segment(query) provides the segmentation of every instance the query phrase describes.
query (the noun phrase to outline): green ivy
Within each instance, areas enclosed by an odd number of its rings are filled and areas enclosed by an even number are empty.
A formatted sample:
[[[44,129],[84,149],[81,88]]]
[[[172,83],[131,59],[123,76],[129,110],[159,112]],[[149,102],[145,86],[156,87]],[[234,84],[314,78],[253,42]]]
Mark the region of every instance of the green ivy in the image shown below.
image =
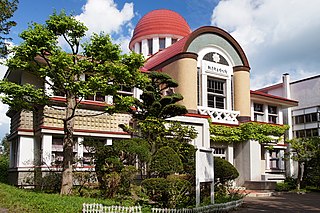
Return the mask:
[[[261,143],[269,143],[273,141],[275,137],[281,137],[289,127],[288,125],[280,125],[251,122],[241,123],[239,126],[229,126],[213,124],[210,125],[210,129],[211,139],[213,142],[232,143],[236,143],[243,142],[249,140],[255,140]]]

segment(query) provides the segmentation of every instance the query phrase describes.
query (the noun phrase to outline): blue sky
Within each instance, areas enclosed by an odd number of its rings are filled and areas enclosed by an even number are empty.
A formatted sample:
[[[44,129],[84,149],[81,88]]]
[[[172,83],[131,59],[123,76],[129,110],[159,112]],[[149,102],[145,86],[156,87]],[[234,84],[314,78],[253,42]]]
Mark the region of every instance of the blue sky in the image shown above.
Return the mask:
[[[93,32],[103,31],[112,35],[114,42],[120,44],[124,51],[128,51],[128,44],[135,25],[143,15],[155,9],[170,9],[177,12],[183,16],[193,30],[204,25],[211,25],[219,27],[227,31],[237,40],[244,50],[248,58],[251,68],[251,88],[256,89],[271,84],[280,82],[283,73],[289,73],[293,80],[309,77],[320,73],[320,44],[319,40],[320,28],[320,0],[312,0],[305,1],[297,0],[207,0],[80,0],[21,0],[13,19],[17,22],[17,26],[12,29],[11,34],[13,45],[17,45],[22,41],[18,38],[18,34],[28,27],[28,23],[34,22],[43,23],[54,10],[59,11],[63,9],[68,13],[72,13],[89,28],[88,36]],[[9,132],[9,119],[4,115],[8,108],[0,103],[0,137]],[[0,65],[0,78],[6,73],[6,67]]]
[[[146,0],[137,0],[133,1],[121,0],[117,0],[113,2],[117,4],[117,9],[121,10],[125,3],[132,2],[135,15],[131,20],[131,22],[134,27],[141,17],[152,10],[166,8],[177,12],[183,16],[189,24],[192,29],[196,29],[200,26],[206,25],[210,25],[212,12],[214,8],[217,4],[219,0],[202,0],[198,1],[194,0],[154,0],[150,1]],[[16,27],[12,29],[11,35],[14,43],[18,43],[22,40],[18,39],[18,34],[28,27],[28,24],[32,22],[43,23],[54,10],[58,11],[64,10],[69,14],[79,15],[83,12],[82,8],[87,2],[87,0],[31,0],[33,1],[20,0],[19,6],[13,18],[17,23]],[[111,22],[113,20],[104,20],[107,22]]]

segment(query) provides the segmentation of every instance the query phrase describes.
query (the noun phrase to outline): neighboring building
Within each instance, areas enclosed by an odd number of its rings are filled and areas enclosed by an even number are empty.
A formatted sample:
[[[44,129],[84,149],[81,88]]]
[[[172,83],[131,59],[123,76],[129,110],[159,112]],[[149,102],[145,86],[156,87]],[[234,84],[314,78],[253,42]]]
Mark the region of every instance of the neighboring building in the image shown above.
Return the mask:
[[[250,68],[249,63],[244,52],[236,40],[229,34],[223,30],[212,26],[201,27],[192,31],[185,20],[178,14],[169,10],[154,10],[142,17],[135,29],[129,45],[130,49],[141,54],[148,58],[144,66],[141,70],[145,72],[152,71],[158,71],[166,73],[173,77],[180,85],[173,92],[181,93],[184,97],[182,104],[186,106],[189,114],[172,118],[193,126],[198,132],[198,137],[192,142],[197,148],[196,164],[197,192],[199,196],[201,182],[213,182],[213,155],[223,157],[236,166],[241,174],[237,184],[241,185],[246,181],[256,181],[278,179],[284,179],[284,165],[282,159],[283,154],[286,147],[283,142],[277,140],[272,144],[275,149],[271,153],[256,141],[248,141],[241,144],[214,144],[210,142],[210,138],[208,118],[214,123],[226,125],[239,125],[239,123],[253,120],[261,122],[283,125],[283,113],[286,109],[297,105],[297,102],[290,99],[255,91],[250,91]],[[9,111],[8,115],[11,119],[11,133],[9,139],[11,143],[11,155],[10,172],[12,183],[21,185],[26,173],[33,169],[35,155],[40,154],[49,167],[53,161],[62,161],[62,143],[63,127],[61,122],[55,119],[42,117],[42,124],[39,129],[33,129],[33,114],[26,112],[17,112]],[[113,115],[103,115],[92,117],[80,117],[76,118],[74,134],[78,142],[74,148],[75,155],[82,160],[78,169],[86,168],[89,157],[85,147],[81,143],[85,137],[95,137],[107,144],[111,144],[117,140],[131,137],[117,126],[122,123],[128,124],[131,116],[123,113]],[[95,114],[102,110],[105,105],[109,101],[108,97],[95,96],[83,101],[82,106],[77,112],[83,114]],[[39,84],[35,79],[25,72],[12,73],[9,71],[6,76],[9,80],[17,82]],[[46,106],[43,113],[58,116],[63,112]],[[141,91],[134,89],[120,92],[139,98]],[[52,99],[58,105],[64,98],[53,95]]]
[[[320,136],[320,95],[320,75],[315,76],[291,82],[289,74],[283,74],[283,80],[281,83],[260,89],[257,91],[267,94],[271,95],[275,95],[292,99],[299,101],[299,105],[291,108],[286,111],[284,120],[286,124],[292,127],[289,131],[287,135],[288,139],[306,137],[311,137]],[[295,171],[298,171],[292,167],[294,163],[290,162],[291,167],[287,169],[288,175],[293,176],[297,175]]]

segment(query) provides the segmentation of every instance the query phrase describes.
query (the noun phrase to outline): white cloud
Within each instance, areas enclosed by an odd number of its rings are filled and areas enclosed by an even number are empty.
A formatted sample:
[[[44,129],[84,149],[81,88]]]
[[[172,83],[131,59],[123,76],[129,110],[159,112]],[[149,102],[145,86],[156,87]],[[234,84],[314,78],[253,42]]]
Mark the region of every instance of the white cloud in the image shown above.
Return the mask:
[[[281,75],[286,72],[290,73],[293,79],[306,77],[318,72],[320,64],[318,58],[320,54],[320,43],[318,37],[320,33],[320,24],[319,1],[315,0],[308,0],[308,2],[297,0],[226,0],[220,2],[213,11],[212,18],[212,24],[228,31],[240,44],[246,53],[251,66],[251,75],[253,87],[258,87],[275,82],[281,79]]]
[[[82,8],[83,12],[79,15],[75,17],[84,23],[89,29],[88,31],[89,35],[94,32],[99,33],[103,31],[104,32],[109,34],[114,33],[120,33],[122,27],[128,24],[130,25],[130,21],[134,16],[133,3],[125,3],[121,10],[117,9],[117,4],[112,0],[88,0],[86,4]]]
[[[125,3],[122,9],[118,9],[116,3],[112,0],[87,0],[87,2],[82,8],[82,13],[74,17],[78,20],[84,23],[88,28],[85,40],[86,40],[94,33],[98,34],[102,32],[111,35],[115,43],[119,43],[124,53],[129,51],[128,45],[131,37],[131,32],[133,28],[131,21],[134,16],[133,3]],[[64,39],[63,37],[59,37],[58,44],[66,51],[70,51],[70,47]]]

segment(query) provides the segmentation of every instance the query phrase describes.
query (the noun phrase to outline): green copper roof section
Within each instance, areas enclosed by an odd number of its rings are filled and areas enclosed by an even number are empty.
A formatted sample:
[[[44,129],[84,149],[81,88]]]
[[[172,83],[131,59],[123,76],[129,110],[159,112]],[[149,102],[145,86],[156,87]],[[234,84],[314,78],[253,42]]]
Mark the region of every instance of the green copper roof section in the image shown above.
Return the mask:
[[[244,65],[239,55],[233,46],[226,40],[218,35],[211,33],[206,33],[200,35],[193,40],[190,44],[187,50],[188,52],[192,52],[197,53],[204,48],[210,46],[217,46],[221,48],[226,52],[227,52],[233,61],[235,67],[236,66],[240,66]]]

